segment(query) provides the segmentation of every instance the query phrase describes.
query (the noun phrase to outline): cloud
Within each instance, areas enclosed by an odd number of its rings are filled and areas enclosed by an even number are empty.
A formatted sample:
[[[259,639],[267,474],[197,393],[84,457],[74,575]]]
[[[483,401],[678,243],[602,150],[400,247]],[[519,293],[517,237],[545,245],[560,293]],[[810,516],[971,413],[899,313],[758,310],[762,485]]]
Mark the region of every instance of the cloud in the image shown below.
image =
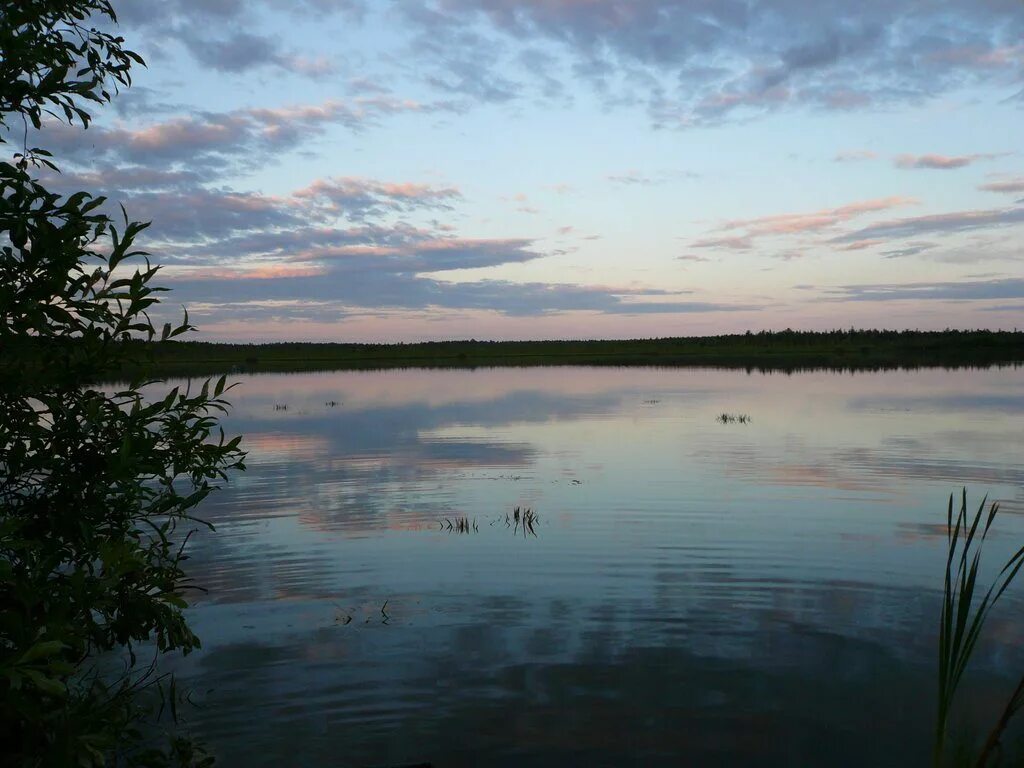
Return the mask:
[[[521,95],[522,87],[518,81],[492,65],[495,60],[501,58],[509,47],[503,41],[487,37],[468,27],[440,23],[443,14],[423,3],[404,3],[400,6],[405,18],[415,31],[408,55],[410,61],[406,66],[431,86],[445,93],[471,97],[478,102],[499,103],[507,102]]]
[[[731,236],[729,237],[705,238],[691,242],[691,246],[698,248],[709,248],[735,250],[740,250],[744,251],[752,249],[753,245],[751,237],[747,236]]]
[[[755,247],[755,239],[763,237],[773,237],[815,235],[835,228],[859,217],[884,211],[897,207],[916,203],[916,199],[900,196],[889,197],[860,201],[833,208],[828,208],[807,212],[787,213],[744,219],[727,220],[708,235],[691,243],[692,247],[746,251]],[[786,258],[800,257],[803,253],[790,251],[786,253]],[[862,241],[867,238],[855,238]]]
[[[542,213],[539,208],[530,204],[528,196],[524,193],[516,193],[510,197],[506,196],[502,196],[498,199],[505,201],[512,201],[519,204],[513,209],[520,213],[535,215]]]
[[[216,39],[189,36],[183,39],[185,44],[197,61],[209,67],[220,71],[237,73],[259,66],[280,63],[285,58],[278,52],[276,41],[267,36],[243,32],[237,32],[227,37]]]
[[[1019,88],[1022,55],[1018,41],[1024,36],[1024,10],[1016,3],[988,0],[971,3],[944,0],[928,4],[903,0],[854,4],[833,0],[812,3],[740,2],[733,0],[649,0],[624,4],[618,0],[407,0],[399,4],[405,23],[417,32],[409,52],[430,70],[449,69],[449,88],[488,99],[488,83],[520,74],[521,83],[496,89],[501,98],[511,97],[528,85],[546,90],[559,70],[587,82],[610,103],[645,103],[655,123],[683,127],[747,118],[787,108],[838,110],[920,101],[978,83],[988,87]],[[516,63],[524,50],[542,50],[546,56],[542,76]],[[467,58],[459,53],[463,44],[472,52]]]
[[[857,202],[838,207],[807,212],[790,213],[727,221],[701,238],[690,243],[692,247],[734,251],[750,251],[758,246],[758,239],[768,237],[801,238],[806,244],[827,245],[846,251],[854,251],[887,245],[890,241],[1013,226],[1024,223],[1024,206],[1005,208],[963,211],[884,220],[844,231],[844,227],[861,217],[916,203],[914,198],[893,196]],[[935,245],[924,240],[881,252],[885,258],[898,258],[921,253]],[[958,261],[986,259],[985,244],[979,244],[977,256],[967,259],[963,254],[949,255],[940,260]],[[1017,259],[1014,254],[1000,254],[1001,259]],[[789,257],[802,255],[801,251],[788,251]]]
[[[69,193],[83,188],[115,200],[123,200],[133,219],[154,221],[147,237],[160,243],[161,257],[166,263],[202,257],[207,261],[237,255],[269,254],[286,247],[298,250],[312,246],[366,244],[381,246],[431,236],[402,222],[402,217],[417,213],[451,209],[452,203],[461,199],[461,193],[453,187],[438,187],[412,182],[389,182],[358,177],[322,178],[288,195],[277,196],[212,187],[215,181],[194,170],[179,169],[161,170],[145,166],[129,165],[52,175],[46,180],[54,190]],[[338,228],[339,222],[362,224],[357,228]]]
[[[195,265],[232,266],[244,261],[262,265],[286,263],[290,261],[311,261],[311,254],[336,252],[367,253],[406,249],[419,242],[435,239],[438,235],[430,229],[419,228],[401,221],[390,224],[375,223],[344,227],[335,226],[328,222],[310,223],[298,207],[284,227],[260,226],[258,220],[254,220],[254,226],[222,236],[196,233],[195,240],[181,239],[162,244],[159,256],[164,263]]]
[[[230,161],[252,165],[263,165],[268,155],[285,151],[320,135],[331,126],[341,126],[356,132],[377,123],[380,118],[406,113],[426,113],[453,108],[450,104],[420,102],[377,95],[346,100],[328,100],[321,103],[272,108],[249,108],[223,112],[198,111],[137,127],[107,127],[93,124],[84,134],[81,128],[51,121],[43,125],[40,141],[59,158],[85,165],[103,163],[142,164],[179,163],[192,165],[197,162],[222,167]]]
[[[902,258],[918,255],[937,246],[933,243],[922,241],[909,242],[903,247],[881,252],[882,257],[889,259]]]
[[[830,242],[840,244],[864,240],[916,237],[932,234],[943,234],[1017,225],[1024,222],[1024,207],[964,211],[888,220],[870,225],[832,238]]]
[[[912,241],[900,247],[891,247],[887,250],[881,250],[878,255],[886,259],[895,259],[919,256],[929,261],[950,264],[971,264],[1007,261],[1011,262],[1024,260],[1024,253],[1019,246],[1011,242],[1008,249],[1000,239],[981,234],[970,238],[951,241],[940,247],[938,243],[926,241]],[[886,238],[859,240],[836,246],[840,251],[853,251],[891,245]],[[965,278],[979,277],[983,275],[964,275]]]
[[[771,257],[783,261],[791,261],[801,259],[807,255],[806,251],[795,249],[791,249],[773,253],[772,252]]]
[[[295,74],[316,78],[336,72],[337,67],[327,55],[289,52],[282,47],[280,29],[259,29],[264,9],[290,12],[300,18],[319,17],[339,14],[356,23],[364,19],[366,8],[362,0],[254,0],[250,2],[235,0],[163,0],[156,4],[126,4],[117,10],[120,22],[143,41],[143,46],[160,56],[165,55],[168,42],[179,42],[200,65],[222,72],[241,73],[262,68],[275,68]],[[226,34],[216,34],[223,29],[232,30]]]
[[[418,81],[441,93],[480,103],[504,103],[528,97],[570,103],[582,82],[609,105],[643,105],[656,125],[683,127],[741,120],[784,109],[845,110],[920,101],[972,85],[1019,90],[1024,56],[1024,14],[1018,4],[1001,0],[915,2],[911,0],[851,4],[833,0],[781,3],[764,0],[647,0],[631,3],[609,0],[399,0],[385,8],[348,0],[254,0],[251,4],[233,0],[166,0],[150,8],[130,4],[119,13],[125,25],[159,55],[178,44],[203,66],[230,74],[263,69],[321,78],[340,69],[334,51],[289,51],[281,45],[281,13],[300,21],[344,19],[348,28],[370,22],[385,26],[400,47],[384,51],[353,44],[353,56],[387,69],[389,76]]]
[[[483,310],[524,317],[566,311],[602,312],[622,315],[741,311],[752,306],[697,300],[664,291],[490,280],[455,282],[439,275],[537,260],[547,255],[531,238],[465,238],[432,223],[412,224],[408,219],[457,205],[463,198],[455,187],[350,177],[327,177],[285,195],[268,195],[212,187],[194,170],[127,165],[62,174],[51,179],[63,191],[84,187],[127,200],[132,218],[154,218],[153,227],[146,232],[146,247],[158,262],[169,266],[162,281],[175,291],[174,299],[196,307],[200,317],[240,317],[240,305],[249,303],[245,316],[315,320],[343,317],[354,312],[385,314],[392,311]]]
[[[292,73],[317,78],[336,73],[338,66],[325,55],[311,56],[281,52],[275,37],[244,32],[237,32],[228,37],[218,39],[195,36],[184,37],[182,41],[198,62],[212,69],[229,73],[242,73],[258,67],[276,67]]]
[[[665,169],[652,174],[644,173],[636,169],[630,169],[620,173],[608,174],[604,178],[613,184],[625,186],[654,186],[666,183],[673,180],[691,180],[700,178],[700,174],[688,171]]]
[[[651,294],[625,290],[564,284],[528,283],[494,280],[455,283],[399,272],[360,268],[338,270],[333,266],[313,276],[286,276],[263,279],[233,279],[232,275],[210,278],[187,277],[165,278],[165,283],[175,291],[174,298],[190,303],[255,302],[266,301],[325,302],[343,309],[361,308],[379,312],[394,310],[488,310],[511,316],[535,316],[558,312],[585,311],[626,315],[722,312],[757,310],[758,306],[687,300],[649,300]]]
[[[174,261],[181,244],[221,239],[239,232],[300,225],[307,222],[302,213],[286,199],[250,192],[207,188],[203,174],[187,170],[164,170],[135,165],[65,173],[47,178],[47,185],[55,191],[67,194],[85,188],[95,195],[108,197],[107,213],[115,217],[120,216],[115,201],[123,201],[132,220],[152,221],[154,225],[147,232],[147,240],[161,244],[160,262]]]
[[[813,3],[725,0],[645,0],[633,3],[605,0],[401,0],[382,8],[357,0],[209,0],[165,0],[151,7],[128,4],[118,13],[131,38],[138,38],[147,54],[169,57],[179,46],[203,66],[220,72],[240,73],[261,69],[319,79],[337,73],[345,64],[335,50],[287,50],[282,44],[281,24],[343,21],[351,29],[369,22],[385,26],[401,47],[384,51],[353,43],[352,58],[386,69],[389,77],[413,80],[467,103],[504,103],[527,97],[571,103],[579,83],[586,83],[608,105],[642,105],[657,125],[684,127],[744,119],[784,109],[843,110],[921,101],[973,84],[1019,90],[1024,58],[1024,14],[1018,4],[997,0],[964,3],[957,0],[872,2],[855,5],[834,0]]]
[[[918,155],[905,154],[899,155],[894,159],[895,167],[903,169],[916,169],[949,170],[965,167],[980,160],[989,160],[1003,156],[1002,154],[988,153],[954,156],[947,156],[934,154]]]
[[[171,170],[141,165],[128,165],[91,170],[71,171],[52,177],[49,182],[56,190],[75,191],[79,189],[100,190],[99,194],[127,197],[127,193],[178,190],[190,189],[208,180],[198,171],[187,169],[177,169]]]
[[[338,71],[338,67],[329,57],[322,55],[315,56],[291,55],[279,63],[283,68],[295,73],[305,75],[312,78],[320,78],[334,74]]]
[[[836,300],[848,301],[942,300],[947,301],[982,301],[1024,298],[1024,279],[1018,278],[1000,279],[979,281],[889,284],[850,285],[828,290]]]
[[[855,162],[874,159],[878,157],[875,151],[863,150],[847,150],[838,152],[833,158],[834,162]]]
[[[879,254],[888,260],[918,255],[937,247],[928,237],[965,232],[980,232],[1024,224],[1024,205],[1005,208],[971,210],[882,220],[858,227],[850,227],[857,219],[918,202],[912,198],[893,196],[807,212],[788,213],[727,221],[691,243],[691,247],[735,252],[757,250],[761,238],[787,238],[802,246],[829,246],[840,251],[857,251],[889,246]],[[955,263],[1020,259],[1019,250],[1001,248],[989,240],[981,240],[954,249],[930,254],[931,260]],[[806,251],[790,249],[774,256],[788,259],[802,257]],[[897,245],[890,242],[913,238],[908,244]]]
[[[350,93],[363,95],[367,94],[378,95],[386,95],[391,93],[391,89],[384,84],[368,77],[353,77],[348,80],[347,86]]]
[[[535,241],[526,238],[510,239],[484,239],[438,238],[426,236],[391,245],[350,244],[324,248],[316,247],[291,256],[290,261],[311,262],[321,265],[334,274],[372,271],[414,275],[482,268],[529,261],[542,257],[542,253],[532,250]]]
[[[376,218],[388,211],[408,212],[414,210],[427,208],[451,210],[451,202],[462,197],[458,189],[451,187],[438,188],[423,184],[407,183],[392,183],[353,177],[319,179],[310,185],[293,193],[293,197],[302,200],[315,201],[321,205],[321,211],[335,213],[353,221],[362,221],[371,217]]]
[[[864,250],[876,246],[884,244],[885,240],[872,240],[867,239],[863,240],[858,240],[839,247],[839,250],[850,251]]]
[[[565,311],[587,311],[634,315],[657,313],[723,312],[753,309],[749,305],[687,300],[665,291],[485,280],[454,282],[437,278],[439,274],[536,260],[546,255],[529,239],[483,239],[439,237],[425,230],[409,228],[362,227],[348,230],[311,229],[280,232],[253,232],[202,248],[198,259],[181,259],[177,263],[209,264],[213,266],[180,270],[164,279],[175,292],[175,299],[191,304],[285,303],[304,317],[314,306],[316,313],[333,312],[340,316],[353,311],[488,310],[512,316],[532,316]]]
[[[981,185],[977,188],[982,191],[1017,194],[1024,192],[1024,177],[1015,177],[996,180]]]
[[[635,185],[644,186],[649,186],[661,183],[662,180],[646,175],[635,169],[631,169],[624,172],[616,174],[610,174],[605,177],[608,181],[614,184],[631,186]]]
[[[848,204],[834,208],[822,209],[810,212],[771,215],[749,219],[738,219],[725,222],[720,229],[727,230],[744,229],[752,236],[789,234],[807,232],[816,232],[830,228],[860,216],[916,203],[916,199],[902,196],[891,196],[884,198],[872,199]]]

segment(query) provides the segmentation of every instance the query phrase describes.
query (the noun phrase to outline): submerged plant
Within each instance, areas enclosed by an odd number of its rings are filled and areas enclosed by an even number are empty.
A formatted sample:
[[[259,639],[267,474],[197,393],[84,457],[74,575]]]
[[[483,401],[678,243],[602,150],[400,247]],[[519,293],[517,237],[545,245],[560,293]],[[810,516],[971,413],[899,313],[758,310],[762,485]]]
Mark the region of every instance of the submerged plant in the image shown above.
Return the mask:
[[[972,519],[968,514],[966,489],[963,489],[960,510],[953,521],[953,494],[949,500],[947,515],[947,533],[948,547],[939,635],[939,688],[934,750],[934,766],[941,766],[950,713],[955,694],[990,611],[1024,565],[1024,546],[1017,550],[1007,561],[980,601],[975,606],[975,595],[983,545],[999,509],[998,503],[992,503],[985,515],[987,497],[983,499]],[[1022,678],[1009,700],[999,720],[990,733],[975,764],[979,768],[983,768],[998,749],[1002,735],[1013,715],[1024,706],[1024,678]]]

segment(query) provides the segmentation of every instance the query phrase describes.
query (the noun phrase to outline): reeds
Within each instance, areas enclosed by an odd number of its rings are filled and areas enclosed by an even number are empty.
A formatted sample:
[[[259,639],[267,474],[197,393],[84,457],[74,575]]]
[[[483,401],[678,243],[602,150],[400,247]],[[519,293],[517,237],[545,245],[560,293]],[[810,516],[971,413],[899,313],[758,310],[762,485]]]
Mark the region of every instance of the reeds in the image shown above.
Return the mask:
[[[479,531],[476,519],[471,520],[464,516],[454,518],[454,521],[446,517],[443,522],[438,521],[440,528],[456,534],[464,534],[475,533]]]
[[[539,517],[529,508],[522,510],[517,506],[514,510],[511,520],[506,512],[505,522],[507,527],[514,527],[514,533],[517,535],[521,527],[524,538],[528,533],[536,537],[535,525],[539,523]]]
[[[722,413],[716,417],[716,421],[723,424],[739,423],[740,424],[747,424],[753,422],[750,416],[746,414],[736,414]]]
[[[947,515],[948,552],[945,573],[939,637],[938,703],[933,757],[936,768],[941,767],[949,718],[955,694],[989,612],[1016,576],[1024,563],[1024,547],[1020,548],[1009,558],[978,604],[974,605],[978,573],[983,545],[999,509],[998,503],[991,503],[988,513],[984,513],[987,497],[983,499],[972,519],[968,515],[966,489],[963,489],[960,509],[954,522],[953,513],[953,494],[949,500]],[[1001,737],[1010,719],[1024,704],[1024,678],[1022,678],[997,723],[990,733],[975,764],[976,768],[983,768],[998,749]]]
[[[336,610],[335,615],[335,624],[346,626],[353,622],[353,616],[334,602]],[[381,620],[379,624],[386,625],[390,624],[391,615],[386,611],[390,599],[386,599],[380,609]],[[371,616],[367,616],[363,624],[371,624]]]
[[[516,506],[511,514],[505,512],[504,521],[507,528],[512,529],[516,536],[521,530],[524,537],[531,535],[537,538],[536,527],[539,523],[539,516],[530,508],[523,508]],[[457,534],[479,533],[479,529],[476,517],[472,519],[465,516],[452,517],[436,521],[440,531]],[[499,516],[490,520],[489,526],[499,524],[503,519]]]

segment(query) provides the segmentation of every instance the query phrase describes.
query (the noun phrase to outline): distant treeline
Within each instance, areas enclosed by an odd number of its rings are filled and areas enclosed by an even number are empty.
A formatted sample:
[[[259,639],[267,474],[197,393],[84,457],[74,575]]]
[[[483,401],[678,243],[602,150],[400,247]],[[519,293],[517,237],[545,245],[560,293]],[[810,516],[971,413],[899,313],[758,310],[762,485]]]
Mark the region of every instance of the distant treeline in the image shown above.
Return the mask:
[[[1024,332],[974,330],[918,331],[852,330],[821,332],[779,331],[717,336],[619,340],[559,341],[452,341],[390,344],[304,343],[236,344],[201,342],[130,343],[131,358],[148,361],[159,375],[201,375],[236,371],[297,371],[415,367],[461,367],[559,365],[604,365],[709,366],[791,371],[810,368],[859,369],[909,368],[931,366],[968,367],[1024,363]]]

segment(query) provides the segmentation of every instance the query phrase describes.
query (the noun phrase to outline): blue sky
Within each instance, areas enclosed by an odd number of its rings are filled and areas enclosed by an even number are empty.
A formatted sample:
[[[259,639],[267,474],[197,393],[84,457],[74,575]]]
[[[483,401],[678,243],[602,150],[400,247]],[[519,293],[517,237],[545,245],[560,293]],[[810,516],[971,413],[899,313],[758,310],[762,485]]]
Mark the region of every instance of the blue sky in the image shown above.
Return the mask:
[[[120,2],[121,32],[149,65],[87,131],[50,124],[41,140],[63,163],[62,186],[105,191],[138,218],[153,220],[146,245],[160,263],[173,302],[186,304],[206,339],[409,341],[438,338],[555,338],[665,336],[782,328],[887,327],[1018,327],[1024,314],[1024,4],[1017,0],[944,2],[501,0],[384,1],[338,0],[167,0],[161,4]]]

